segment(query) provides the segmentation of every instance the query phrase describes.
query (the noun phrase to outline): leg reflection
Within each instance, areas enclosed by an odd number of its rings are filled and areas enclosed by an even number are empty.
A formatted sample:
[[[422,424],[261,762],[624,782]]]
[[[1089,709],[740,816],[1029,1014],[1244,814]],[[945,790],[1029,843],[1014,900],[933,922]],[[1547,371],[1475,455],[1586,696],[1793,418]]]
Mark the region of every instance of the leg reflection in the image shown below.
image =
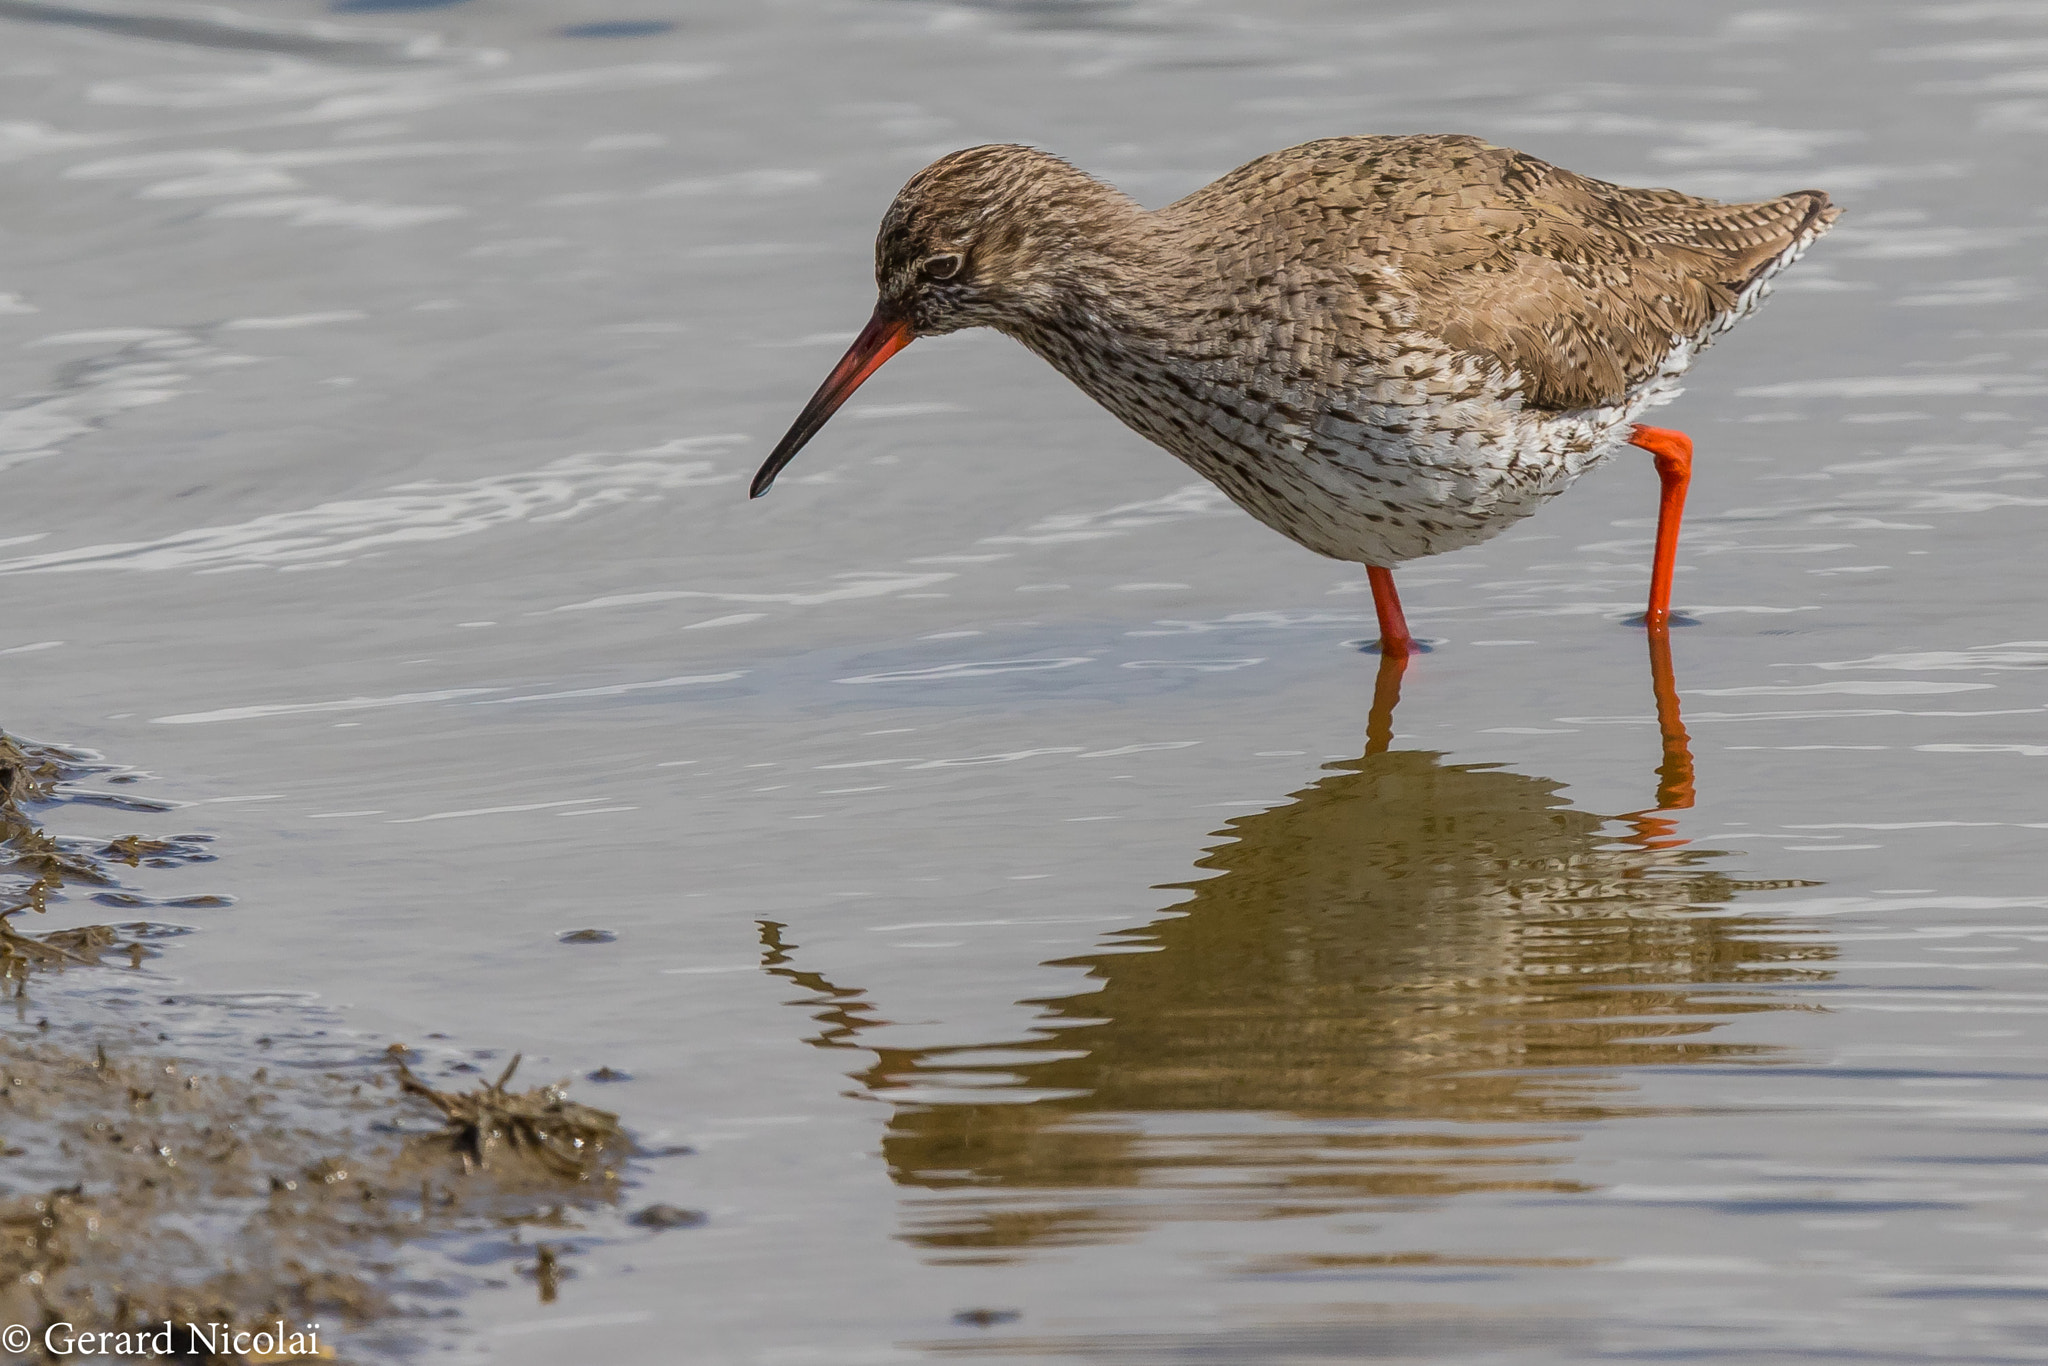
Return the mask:
[[[1658,771],[1657,810],[1689,809],[1695,802],[1694,767],[1675,683],[1668,631],[1654,628],[1648,633],[1653,690],[1662,743],[1662,759]]]
[[[1400,700],[1401,681],[1409,659],[1408,653],[1381,653],[1377,672],[1373,700],[1368,720],[1366,756],[1386,753],[1391,745],[1393,713]]]
[[[765,919],[756,922],[763,951],[761,966],[765,972],[789,981],[811,995],[792,1003],[816,1007],[813,1017],[822,1027],[819,1032],[805,1041],[821,1048],[857,1048],[854,1038],[865,1028],[889,1023],[874,1016],[874,1007],[862,989],[840,987],[819,974],[792,966],[791,951],[795,947],[784,939],[785,924]]]
[[[1648,818],[1650,813],[1688,809],[1695,804],[1694,766],[1676,687],[1668,629],[1652,628],[1648,633],[1652,688],[1662,748],[1655,805],[1641,816]],[[1381,654],[1367,728],[1366,756],[1388,753],[1393,737],[1393,714],[1401,699],[1401,687],[1409,655]],[[1675,829],[1675,821],[1656,821],[1666,834]]]
[[[1636,842],[1647,850],[1668,849],[1689,843],[1678,835],[1678,821],[1661,813],[1691,808],[1695,801],[1694,767],[1675,683],[1668,628],[1653,625],[1648,633],[1652,684],[1662,748],[1655,807],[1627,816],[1636,831]]]

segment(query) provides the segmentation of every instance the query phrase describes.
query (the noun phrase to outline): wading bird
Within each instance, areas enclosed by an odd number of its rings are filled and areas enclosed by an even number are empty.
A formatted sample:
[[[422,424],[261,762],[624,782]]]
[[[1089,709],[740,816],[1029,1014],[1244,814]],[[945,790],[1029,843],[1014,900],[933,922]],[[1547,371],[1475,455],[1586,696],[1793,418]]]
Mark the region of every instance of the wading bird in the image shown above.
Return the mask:
[[[879,301],[871,319],[754,478],[756,498],[864,380],[915,338],[986,325],[1019,340],[1131,427],[1195,469],[1251,515],[1312,551],[1367,566],[1385,655],[1401,659],[1416,649],[1393,586],[1394,565],[1492,538],[1626,444],[1651,452],[1663,486],[1645,624],[1664,631],[1693,446],[1684,434],[1635,422],[1647,408],[1671,400],[1696,353],[1758,306],[1772,278],[1830,226],[1839,213],[1820,190],[1738,205],[1597,181],[1465,135],[1328,138],[1269,154],[1156,212],[1058,158],[1021,145],[984,145],[948,155],[913,176],[887,211],[876,243]]]

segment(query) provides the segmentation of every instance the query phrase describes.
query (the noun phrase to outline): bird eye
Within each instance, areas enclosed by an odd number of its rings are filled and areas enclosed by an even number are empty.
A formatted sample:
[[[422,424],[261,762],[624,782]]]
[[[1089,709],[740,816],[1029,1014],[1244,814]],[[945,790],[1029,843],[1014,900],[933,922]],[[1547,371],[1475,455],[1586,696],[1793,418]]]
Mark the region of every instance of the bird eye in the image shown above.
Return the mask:
[[[922,264],[921,269],[928,278],[936,280],[950,279],[958,274],[963,263],[961,255],[955,253],[943,253],[927,258]]]

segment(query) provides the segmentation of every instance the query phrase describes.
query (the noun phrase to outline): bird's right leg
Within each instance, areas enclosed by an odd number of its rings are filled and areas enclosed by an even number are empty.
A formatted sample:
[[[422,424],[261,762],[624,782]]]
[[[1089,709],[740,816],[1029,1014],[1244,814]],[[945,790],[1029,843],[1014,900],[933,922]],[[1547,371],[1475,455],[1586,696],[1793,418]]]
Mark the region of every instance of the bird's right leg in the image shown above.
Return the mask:
[[[1652,453],[1662,488],[1650,590],[1644,623],[1653,633],[1669,628],[1670,600],[1681,521],[1691,473],[1693,444],[1683,432],[1637,424],[1629,442]]]
[[[1418,651],[1418,645],[1407,627],[1390,569],[1368,565],[1367,570],[1380,630],[1379,651],[1384,656],[1405,657]]]

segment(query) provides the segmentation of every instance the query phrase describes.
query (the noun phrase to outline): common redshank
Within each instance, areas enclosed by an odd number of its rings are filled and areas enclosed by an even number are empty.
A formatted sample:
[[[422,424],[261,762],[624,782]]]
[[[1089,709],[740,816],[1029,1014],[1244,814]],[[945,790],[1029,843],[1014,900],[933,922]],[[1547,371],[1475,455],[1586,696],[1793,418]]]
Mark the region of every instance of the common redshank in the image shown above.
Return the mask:
[[[876,243],[879,299],[871,319],[753,479],[756,498],[860,385],[912,339],[986,325],[1021,341],[1133,429],[1190,465],[1256,518],[1314,552],[1367,566],[1385,655],[1404,657],[1417,648],[1394,589],[1393,566],[1492,538],[1626,444],[1650,451],[1663,484],[1645,624],[1664,631],[1693,445],[1683,433],[1636,423],[1644,410],[1672,399],[1696,354],[1759,305],[1770,284],[1840,213],[1819,190],[1739,205],[1594,180],[1465,135],[1327,138],[1266,155],[1156,212],[1052,155],[1021,145],[985,145],[950,154],[914,175],[886,212]]]

